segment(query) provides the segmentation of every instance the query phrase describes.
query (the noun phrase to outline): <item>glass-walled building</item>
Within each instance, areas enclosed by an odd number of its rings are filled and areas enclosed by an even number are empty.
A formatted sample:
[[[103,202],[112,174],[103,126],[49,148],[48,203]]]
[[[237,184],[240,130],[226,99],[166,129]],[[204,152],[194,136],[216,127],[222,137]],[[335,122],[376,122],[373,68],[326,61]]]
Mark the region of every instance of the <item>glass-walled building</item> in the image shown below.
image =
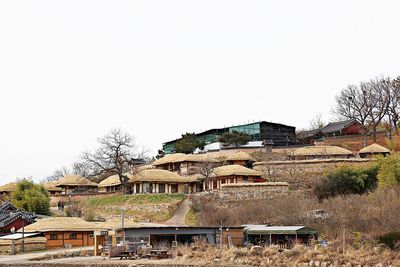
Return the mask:
[[[272,144],[276,147],[283,146],[290,146],[296,144],[296,140],[295,127],[271,122],[262,121],[258,122],[216,129],[212,129],[196,134],[199,140],[199,141],[203,141],[207,144],[213,143],[218,141],[219,136],[227,132],[234,132],[232,131],[242,132],[248,134],[252,139],[252,141],[264,141]],[[170,141],[163,144],[163,149],[166,154],[174,153],[175,149],[175,144],[179,139]]]

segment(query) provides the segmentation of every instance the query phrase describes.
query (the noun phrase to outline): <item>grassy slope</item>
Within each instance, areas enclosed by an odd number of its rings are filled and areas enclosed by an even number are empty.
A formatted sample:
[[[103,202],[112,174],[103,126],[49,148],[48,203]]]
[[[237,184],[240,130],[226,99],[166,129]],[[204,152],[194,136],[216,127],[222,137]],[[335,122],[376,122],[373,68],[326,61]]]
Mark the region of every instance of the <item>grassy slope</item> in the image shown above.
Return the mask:
[[[125,215],[135,221],[146,221],[162,223],[170,218],[180,202],[186,197],[182,194],[150,194],[148,195],[118,195],[98,197],[87,200],[83,204],[86,208],[95,212],[95,214],[105,217],[113,217],[121,215],[121,209],[125,208]]]

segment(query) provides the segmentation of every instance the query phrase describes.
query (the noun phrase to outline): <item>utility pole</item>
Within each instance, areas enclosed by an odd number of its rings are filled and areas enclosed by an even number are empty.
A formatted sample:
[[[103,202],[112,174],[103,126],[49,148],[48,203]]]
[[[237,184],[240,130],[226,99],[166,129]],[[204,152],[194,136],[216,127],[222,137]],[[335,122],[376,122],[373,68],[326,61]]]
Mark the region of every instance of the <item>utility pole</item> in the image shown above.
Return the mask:
[[[223,235],[222,237],[223,233],[223,228],[222,219],[221,221],[220,236],[220,248],[222,248],[223,240]]]
[[[122,215],[121,222],[121,226],[123,233],[123,244],[125,245],[126,240],[124,228],[125,212],[125,208],[122,208]]]

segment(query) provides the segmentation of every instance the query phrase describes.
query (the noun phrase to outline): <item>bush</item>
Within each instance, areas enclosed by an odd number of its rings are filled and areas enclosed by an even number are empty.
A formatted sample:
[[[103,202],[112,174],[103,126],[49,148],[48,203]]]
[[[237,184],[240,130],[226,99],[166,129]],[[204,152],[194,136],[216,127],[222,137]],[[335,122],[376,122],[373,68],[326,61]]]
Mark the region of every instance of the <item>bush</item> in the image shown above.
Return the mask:
[[[367,167],[362,167],[342,166],[337,168],[330,172],[328,172],[326,176],[322,178],[320,182],[314,187],[314,193],[320,201],[325,198],[327,198],[339,195],[354,194],[359,194],[367,192],[375,189],[377,185],[377,178],[379,167],[377,164],[372,164]]]
[[[400,232],[390,232],[386,234],[379,237],[379,241],[385,244],[390,248],[394,250],[395,249],[400,249]]]
[[[379,188],[384,188],[390,186],[397,185],[400,181],[400,154],[398,153],[385,157],[383,157],[378,159],[379,167],[379,172],[377,177],[378,179],[378,184]]]
[[[16,191],[11,194],[11,201],[14,206],[22,210],[30,212],[34,212],[39,214],[48,215],[50,214],[50,197],[48,192],[43,186],[35,184],[30,180],[24,179],[18,182]]]

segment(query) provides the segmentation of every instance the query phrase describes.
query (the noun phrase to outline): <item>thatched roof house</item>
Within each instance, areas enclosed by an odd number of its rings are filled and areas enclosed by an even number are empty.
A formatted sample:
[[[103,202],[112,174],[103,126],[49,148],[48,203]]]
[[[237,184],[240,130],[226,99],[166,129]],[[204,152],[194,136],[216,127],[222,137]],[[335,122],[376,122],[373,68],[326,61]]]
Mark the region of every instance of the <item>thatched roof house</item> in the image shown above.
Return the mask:
[[[94,223],[86,221],[80,218],[74,217],[50,217],[41,219],[36,222],[25,227],[24,231],[27,233],[39,232],[46,237],[46,248],[62,248],[68,245],[73,246],[92,246],[94,243],[93,235],[95,230],[103,229]],[[18,231],[21,232],[21,229]]]
[[[98,188],[99,192],[114,192],[121,191],[122,189],[122,183],[121,183],[118,175],[116,174],[114,175],[112,175],[103,180],[98,184]],[[127,174],[128,176],[130,175],[128,174]]]
[[[0,194],[4,194],[9,195],[14,191],[17,189],[17,183],[15,182],[11,182],[9,183],[8,183],[2,186],[0,186]]]
[[[291,156],[293,159],[297,159],[301,160],[304,159],[325,158],[348,158],[354,155],[353,154],[352,152],[346,149],[336,146],[306,146],[308,147],[303,147],[295,149],[292,154]]]
[[[224,165],[226,166],[221,166],[214,169],[211,175],[209,180],[204,182],[204,190],[210,189],[213,190],[219,190],[222,184],[228,184],[249,183],[262,182],[266,180],[261,177],[260,172],[247,168],[241,165]]]
[[[360,150],[359,153],[360,157],[364,158],[367,157],[374,155],[385,155],[383,156],[390,154],[390,150],[386,148],[375,143],[374,143]]]
[[[69,175],[61,178],[58,182],[56,186],[62,189],[62,193],[64,194],[83,193],[94,192],[98,191],[98,184],[91,181],[81,176],[75,175]]]
[[[177,174],[170,171],[159,169],[150,169],[148,170],[144,170],[136,174],[131,176],[130,181],[133,185],[132,189],[133,193],[188,193],[185,186],[190,180]]]
[[[57,181],[52,181],[54,182],[47,182],[43,184],[43,186],[50,194],[51,195],[56,195],[61,193],[62,191],[63,190],[59,187],[57,187],[58,183]]]

